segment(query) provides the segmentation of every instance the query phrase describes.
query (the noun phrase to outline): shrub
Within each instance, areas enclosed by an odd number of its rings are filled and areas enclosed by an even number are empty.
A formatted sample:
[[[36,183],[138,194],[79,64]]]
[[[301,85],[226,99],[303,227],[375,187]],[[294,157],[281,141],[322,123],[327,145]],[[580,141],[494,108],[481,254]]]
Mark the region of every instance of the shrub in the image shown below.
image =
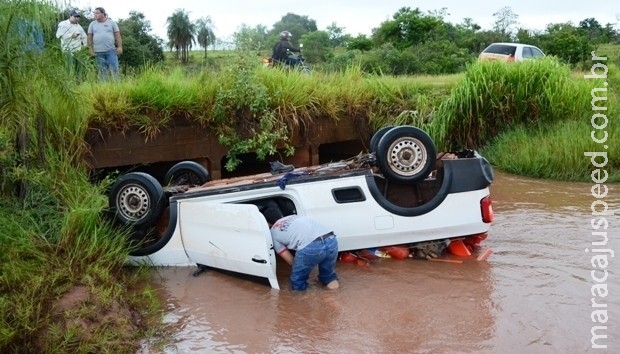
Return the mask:
[[[454,87],[449,98],[439,106],[432,128],[434,136],[449,148],[480,147],[508,128],[523,124],[547,126],[562,120],[575,120],[583,117],[590,112],[590,91],[595,81],[571,80],[569,67],[559,63],[551,57],[543,60],[529,61],[514,63],[490,62],[478,62],[468,67],[464,79]],[[575,97],[588,97],[578,101]]]

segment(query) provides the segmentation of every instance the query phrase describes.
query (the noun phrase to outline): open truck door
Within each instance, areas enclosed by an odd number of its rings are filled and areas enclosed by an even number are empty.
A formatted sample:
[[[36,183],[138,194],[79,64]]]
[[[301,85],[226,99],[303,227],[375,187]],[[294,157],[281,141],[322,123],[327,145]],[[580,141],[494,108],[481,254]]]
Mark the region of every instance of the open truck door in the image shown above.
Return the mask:
[[[276,277],[276,259],[271,236],[266,220],[255,205],[247,204],[211,204],[194,200],[184,200],[179,203],[179,216],[181,236],[187,255],[191,262],[211,267],[255,276],[268,278],[272,288],[279,289],[279,285]]]

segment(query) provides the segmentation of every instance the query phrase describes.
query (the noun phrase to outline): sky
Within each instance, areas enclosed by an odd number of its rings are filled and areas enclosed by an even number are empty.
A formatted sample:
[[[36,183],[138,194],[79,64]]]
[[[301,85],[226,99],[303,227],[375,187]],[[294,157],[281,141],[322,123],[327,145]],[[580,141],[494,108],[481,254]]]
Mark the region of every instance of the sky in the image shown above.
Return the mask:
[[[464,18],[469,17],[484,29],[491,29],[494,22],[493,14],[505,7],[510,7],[518,16],[520,26],[534,30],[543,30],[547,24],[572,21],[576,26],[583,19],[593,17],[603,26],[608,23],[616,24],[615,28],[620,28],[620,2],[616,0],[507,0],[501,1],[483,0],[419,0],[415,1],[397,0],[246,0],[175,0],[171,1],[145,0],[74,0],[70,1],[58,1],[61,7],[70,6],[80,9],[88,8],[103,7],[111,19],[127,18],[131,10],[142,12],[151,23],[153,33],[163,39],[166,39],[166,19],[177,9],[184,9],[193,21],[199,18],[210,16],[214,25],[215,35],[221,39],[230,39],[242,23],[252,27],[261,24],[269,29],[287,13],[293,13],[316,21],[318,30],[324,30],[330,25],[335,22],[338,27],[344,27],[344,32],[355,36],[359,34],[370,35],[372,29],[378,27],[402,7],[419,8],[424,12],[446,8],[448,15],[445,20],[454,24],[461,23]]]

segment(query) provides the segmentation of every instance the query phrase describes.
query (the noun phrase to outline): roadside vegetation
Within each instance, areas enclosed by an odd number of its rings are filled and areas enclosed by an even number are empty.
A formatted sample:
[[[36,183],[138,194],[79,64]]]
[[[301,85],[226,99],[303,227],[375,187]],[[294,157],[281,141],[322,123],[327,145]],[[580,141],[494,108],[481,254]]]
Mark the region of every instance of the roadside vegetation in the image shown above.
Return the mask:
[[[106,190],[112,180],[93,181],[83,159],[88,148],[85,137],[89,128],[139,129],[146,140],[156,138],[169,124],[190,123],[212,128],[229,151],[228,170],[240,167],[239,153],[254,152],[261,158],[289,145],[292,132],[311,137],[315,124],[353,118],[362,140],[367,141],[375,130],[387,125],[412,124],[427,130],[441,149],[478,148],[498,169],[534,177],[588,182],[592,166],[583,151],[602,151],[591,139],[592,88],[603,87],[600,80],[583,80],[587,59],[574,63],[561,57],[514,64],[475,63],[474,49],[443,56],[450,44],[440,40],[441,49],[422,42],[424,36],[405,40],[392,36],[393,21],[385,21],[376,39],[328,36],[333,50],[325,54],[318,44],[309,45],[308,57],[315,56],[317,64],[311,75],[263,68],[259,59],[266,48],[248,46],[236,51],[206,51],[214,37],[207,17],[193,29],[205,51],[193,52],[180,50],[188,42],[183,40],[186,18],[181,11],[168,19],[179,51],[163,54],[160,41],[150,35],[149,22],[139,12],[118,23],[127,31],[125,58],[127,66],[121,83],[98,84],[90,57],[82,56],[86,74],[79,85],[65,71],[65,61],[53,35],[57,21],[66,17],[54,5],[41,0],[0,1],[0,135],[0,277],[0,352],[14,353],[67,352],[136,352],[140,339],[154,335],[159,327],[160,302],[146,280],[150,274],[144,269],[123,267],[128,252],[125,232],[108,223]],[[610,181],[620,182],[620,133],[617,90],[609,89],[606,101],[598,101],[607,108]],[[441,17],[403,9],[394,20],[422,21],[449,29]],[[619,87],[617,45],[607,45],[602,50],[610,53],[608,87]],[[272,29],[276,34],[301,18],[287,15]],[[264,43],[252,39],[253,32],[246,28],[237,38],[244,43]],[[312,39],[310,32],[298,25],[299,38]],[[434,53],[443,59],[434,62],[420,53]],[[472,35],[479,30],[471,23],[467,25]],[[317,41],[325,36],[315,33]],[[477,40],[476,50],[484,44]]]
[[[586,181],[590,179],[589,159],[583,157],[583,151],[600,151],[601,147],[590,138],[592,110],[592,89],[603,86],[603,80],[583,79],[584,72],[577,73],[554,58],[507,64],[496,62],[472,63],[463,74],[435,76],[390,76],[366,74],[356,65],[337,73],[317,71],[308,76],[299,73],[263,68],[250,53],[239,52],[236,57],[229,57],[231,66],[221,71],[191,75],[179,68],[168,70],[149,68],[145,72],[118,85],[84,87],[93,108],[88,117],[89,125],[122,129],[136,128],[144,133],[145,139],[153,139],[169,124],[182,121],[207,127],[217,132],[221,143],[229,148],[228,169],[236,169],[241,162],[236,155],[255,151],[261,159],[275,152],[276,147],[290,143],[287,138],[294,134],[312,137],[314,127],[325,122],[335,124],[342,119],[354,119],[361,141],[368,141],[373,132],[385,125],[409,124],[418,126],[428,131],[441,150],[456,150],[467,148],[483,149],[496,168],[532,177]],[[608,124],[609,169],[613,181],[620,181],[620,161],[614,151],[620,151],[618,125]],[[619,97],[611,90],[596,96],[608,98],[597,102],[598,107],[607,107],[608,122],[613,122],[618,114],[612,105]],[[620,84],[615,65],[609,64],[608,85]],[[535,147],[526,149],[534,140],[518,138],[528,135],[540,137]]]
[[[0,353],[56,353],[135,352],[137,342],[151,331],[147,315],[156,313],[158,303],[152,290],[143,284],[149,273],[142,271],[126,271],[123,266],[128,253],[123,232],[113,227],[101,216],[107,204],[104,191],[110,181],[94,184],[89,180],[89,171],[80,159],[85,147],[83,136],[87,127],[83,103],[74,83],[65,73],[65,61],[58,48],[49,47],[40,34],[53,29],[45,26],[56,13],[50,4],[32,1],[2,1],[0,7],[0,88],[0,246]]]
[[[441,78],[429,76],[400,78],[364,74],[358,67],[353,66],[339,73],[316,72],[308,76],[295,72],[263,68],[255,57],[242,52],[230,60],[234,64],[225,70],[213,73],[189,74],[181,69],[165,70],[150,68],[134,78],[129,78],[117,85],[83,86],[87,104],[91,109],[88,120],[91,127],[113,127],[119,129],[135,128],[144,133],[145,139],[153,139],[169,124],[182,122],[196,124],[213,129],[223,145],[229,148],[229,169],[237,168],[239,161],[235,158],[238,153],[257,152],[260,158],[273,153],[280,142],[286,144],[293,132],[309,137],[317,124],[327,121],[334,123],[342,119],[354,119],[360,128],[360,138],[368,140],[372,132],[382,125],[408,121],[411,117],[421,124],[431,121],[438,102],[448,97],[451,88],[461,76],[452,75]]]
[[[614,64],[610,64],[607,79],[584,79],[581,72],[578,77],[572,73],[567,65],[559,64],[554,58],[508,65],[496,62],[476,64],[468,69],[464,77],[453,89],[449,98],[440,104],[431,128],[431,134],[447,149],[478,147],[496,168],[521,175],[539,178],[585,182],[591,180],[591,172],[594,168],[584,152],[608,152],[609,161],[605,168],[610,174],[609,182],[620,182],[620,160],[617,155],[620,150],[620,125],[612,123],[620,117],[615,106],[620,96],[611,90],[592,92],[597,88],[613,87],[620,84],[618,69]],[[593,122],[604,127],[600,129],[593,128],[592,116],[596,113],[605,113],[607,120],[599,118]],[[593,130],[598,140],[608,136],[604,144],[597,143],[590,137]],[[604,110],[593,111],[593,105]],[[594,96],[601,99],[593,103]],[[596,74],[603,74],[601,69]]]

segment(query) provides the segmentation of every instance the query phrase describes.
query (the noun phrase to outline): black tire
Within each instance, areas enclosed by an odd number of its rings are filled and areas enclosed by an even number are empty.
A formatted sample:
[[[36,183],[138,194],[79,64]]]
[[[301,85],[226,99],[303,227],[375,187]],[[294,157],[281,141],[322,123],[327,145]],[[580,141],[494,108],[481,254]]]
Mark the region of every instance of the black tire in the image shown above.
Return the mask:
[[[206,168],[197,162],[191,161],[183,161],[174,165],[166,174],[164,180],[164,185],[172,186],[187,185],[201,185],[211,180],[210,175]]]
[[[130,256],[145,256],[150,255],[162,249],[170,240],[176,228],[176,209],[172,210],[168,207],[165,207],[162,211],[159,219],[151,226],[147,228],[133,230],[129,240],[130,252]]]
[[[311,74],[312,70],[311,66],[304,63],[303,63],[299,66],[299,70],[300,70],[302,74],[307,75]]]
[[[397,126],[387,131],[379,141],[377,149],[377,163],[384,176],[394,182],[407,184],[414,183],[424,180],[435,167],[436,148],[433,141],[427,133],[416,127],[410,126]]]
[[[373,135],[370,141],[370,148],[369,152],[372,153],[377,151],[378,144],[380,140],[386,132],[393,128],[395,126],[385,126],[376,131]]]
[[[115,220],[124,225],[128,225],[137,228],[149,227],[155,223],[159,218],[163,210],[165,203],[164,193],[161,184],[153,177],[147,173],[139,172],[131,172],[122,176],[112,185],[109,196],[109,204],[110,210],[114,215]]]

